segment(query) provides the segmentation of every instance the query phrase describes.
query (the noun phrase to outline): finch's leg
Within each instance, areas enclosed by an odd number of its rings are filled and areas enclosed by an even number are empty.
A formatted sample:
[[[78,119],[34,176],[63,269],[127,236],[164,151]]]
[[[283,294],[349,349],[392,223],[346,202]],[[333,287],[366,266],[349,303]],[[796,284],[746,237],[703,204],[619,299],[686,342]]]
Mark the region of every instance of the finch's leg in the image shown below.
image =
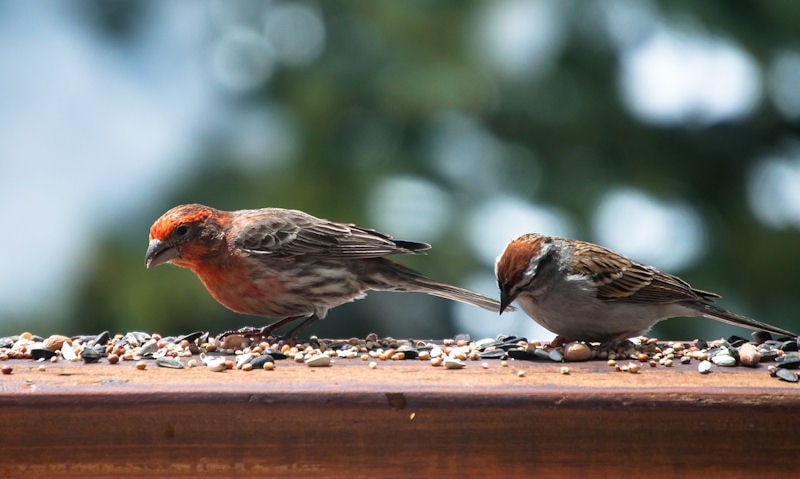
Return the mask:
[[[315,314],[308,317],[300,316],[288,317],[262,327],[253,327],[249,326],[243,327],[237,330],[231,330],[224,332],[218,336],[220,340],[232,334],[238,334],[248,338],[253,338],[266,339],[272,335],[273,331],[284,326],[300,319],[305,318],[302,322],[293,328],[285,335],[280,338],[282,339],[289,340],[294,338],[296,334],[307,327],[318,319]]]
[[[288,331],[283,337],[284,340],[290,340],[296,338],[297,334],[304,330],[309,326],[320,319],[315,315],[311,316],[307,317],[301,322]]]

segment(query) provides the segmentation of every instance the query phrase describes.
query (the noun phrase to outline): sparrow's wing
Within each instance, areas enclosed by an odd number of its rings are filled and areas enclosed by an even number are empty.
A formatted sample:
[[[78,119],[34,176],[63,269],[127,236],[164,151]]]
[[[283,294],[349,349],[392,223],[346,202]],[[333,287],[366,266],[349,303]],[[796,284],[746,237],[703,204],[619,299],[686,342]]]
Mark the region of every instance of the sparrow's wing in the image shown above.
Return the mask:
[[[351,224],[339,223],[317,218],[301,211],[271,208],[241,212],[250,217],[240,223],[245,226],[235,233],[234,242],[239,246],[253,253],[266,254],[278,257],[297,256],[316,256],[328,258],[372,258],[395,254],[407,254],[429,249],[430,245],[424,243],[396,240],[381,232]]]
[[[677,277],[660,271],[652,267],[633,261],[607,249],[590,243],[580,242],[575,246],[570,274],[587,277],[592,285],[597,288],[597,298],[607,301],[642,303],[670,303],[689,300],[707,301],[719,296],[715,294],[692,288],[689,284]]]

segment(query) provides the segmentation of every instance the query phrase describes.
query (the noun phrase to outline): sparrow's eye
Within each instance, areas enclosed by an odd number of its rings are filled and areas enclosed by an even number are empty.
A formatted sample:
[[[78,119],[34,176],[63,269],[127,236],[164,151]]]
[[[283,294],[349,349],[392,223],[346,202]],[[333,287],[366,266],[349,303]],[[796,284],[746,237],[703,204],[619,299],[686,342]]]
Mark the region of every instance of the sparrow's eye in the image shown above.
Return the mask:
[[[185,225],[179,225],[174,231],[175,236],[180,237],[181,237],[185,236],[188,232],[189,228]]]

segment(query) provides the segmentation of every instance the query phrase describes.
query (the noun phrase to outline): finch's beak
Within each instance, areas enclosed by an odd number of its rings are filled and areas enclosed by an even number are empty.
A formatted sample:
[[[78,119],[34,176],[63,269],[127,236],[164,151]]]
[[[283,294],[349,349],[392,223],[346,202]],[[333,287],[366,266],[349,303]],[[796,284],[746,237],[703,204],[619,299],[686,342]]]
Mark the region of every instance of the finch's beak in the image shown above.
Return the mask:
[[[505,288],[501,288],[500,293],[500,309],[499,313],[502,314],[505,310],[509,308],[510,304],[516,299],[510,295],[509,291]]]
[[[176,258],[180,257],[180,253],[178,249],[166,242],[156,239],[152,239],[149,243],[146,253],[145,264],[148,269],[168,262]]]

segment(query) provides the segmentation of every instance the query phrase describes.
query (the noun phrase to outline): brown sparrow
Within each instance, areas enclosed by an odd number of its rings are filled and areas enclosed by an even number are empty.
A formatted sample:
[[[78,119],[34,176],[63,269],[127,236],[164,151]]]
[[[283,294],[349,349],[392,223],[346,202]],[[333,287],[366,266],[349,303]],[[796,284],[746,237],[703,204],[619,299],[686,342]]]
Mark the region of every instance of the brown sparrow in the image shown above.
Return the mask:
[[[798,336],[787,330],[727,311],[712,304],[719,295],[694,288],[680,278],[632,260],[598,245],[576,240],[527,233],[510,242],[496,264],[495,269],[501,296],[501,314],[515,299],[523,310],[539,324],[560,336],[574,340],[613,342],[643,334],[659,321],[667,318],[681,316],[702,316],[742,327],[789,336]]]

